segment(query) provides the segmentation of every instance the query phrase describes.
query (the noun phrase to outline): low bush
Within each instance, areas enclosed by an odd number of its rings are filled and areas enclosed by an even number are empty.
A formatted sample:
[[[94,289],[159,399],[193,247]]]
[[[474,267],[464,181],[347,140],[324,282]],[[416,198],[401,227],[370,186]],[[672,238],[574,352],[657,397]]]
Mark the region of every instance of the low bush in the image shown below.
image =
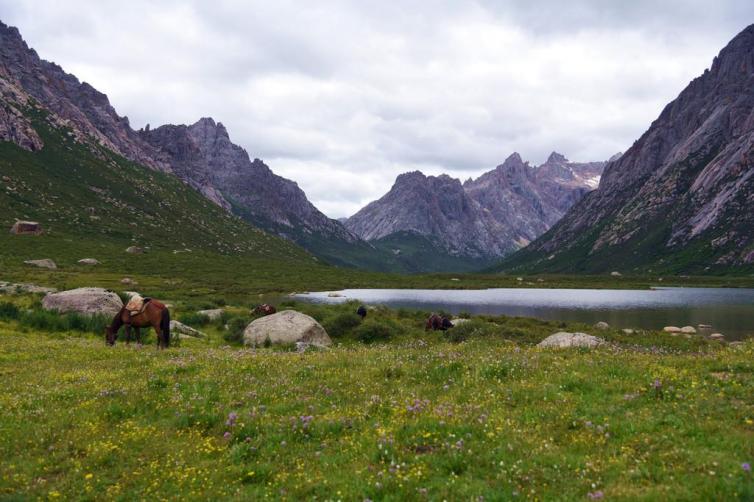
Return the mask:
[[[449,329],[445,333],[446,338],[451,342],[458,343],[474,338],[486,337],[499,333],[499,327],[493,324],[480,319],[472,319],[467,321],[460,323]]]
[[[180,315],[180,322],[193,327],[204,327],[210,323],[210,319],[207,315],[191,312]]]
[[[14,320],[18,319],[20,315],[20,311],[18,307],[14,304],[10,302],[0,302],[0,319],[7,320]]]
[[[355,328],[360,325],[362,321],[361,317],[354,313],[342,313],[325,319],[322,324],[328,334],[332,338],[340,338],[348,336],[352,331]]]
[[[382,319],[378,320],[366,320],[352,331],[353,337],[357,340],[367,344],[377,342],[387,341],[396,336],[400,335],[403,331],[400,325],[394,321],[387,319]]]
[[[248,322],[245,318],[239,317],[234,317],[229,319],[227,325],[228,327],[226,331],[223,335],[223,339],[227,342],[231,343],[240,344],[243,342],[243,334]]]

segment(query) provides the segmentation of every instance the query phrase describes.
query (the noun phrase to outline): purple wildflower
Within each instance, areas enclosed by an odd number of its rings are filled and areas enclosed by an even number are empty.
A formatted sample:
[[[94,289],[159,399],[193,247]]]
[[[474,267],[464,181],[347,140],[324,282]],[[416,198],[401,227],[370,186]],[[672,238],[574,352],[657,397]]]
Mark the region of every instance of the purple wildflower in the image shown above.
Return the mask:
[[[596,492],[591,492],[587,495],[590,500],[599,500],[603,498],[605,494],[601,491],[594,491]]]
[[[231,433],[228,431],[226,431],[223,436],[226,440],[231,438]]]
[[[751,467],[750,463],[746,462],[745,462],[741,464],[742,469],[746,472],[749,473],[751,472]]]
[[[231,412],[228,416],[226,423],[227,426],[232,427],[234,426],[238,418],[238,414],[235,412]]]

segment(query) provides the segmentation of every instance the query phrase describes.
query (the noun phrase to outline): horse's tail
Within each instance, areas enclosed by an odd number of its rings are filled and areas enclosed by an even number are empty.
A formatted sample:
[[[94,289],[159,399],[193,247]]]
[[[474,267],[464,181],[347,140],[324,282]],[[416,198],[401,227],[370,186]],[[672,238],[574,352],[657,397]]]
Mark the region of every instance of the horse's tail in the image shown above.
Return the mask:
[[[160,328],[165,344],[165,348],[169,347],[170,343],[170,315],[169,310],[166,306],[162,312],[160,324]]]

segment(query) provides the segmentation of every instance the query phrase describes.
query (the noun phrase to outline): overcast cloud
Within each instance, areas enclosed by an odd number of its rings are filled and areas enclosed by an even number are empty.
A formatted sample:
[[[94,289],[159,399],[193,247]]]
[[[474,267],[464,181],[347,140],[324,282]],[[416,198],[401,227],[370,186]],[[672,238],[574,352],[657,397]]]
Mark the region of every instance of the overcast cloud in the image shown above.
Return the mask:
[[[493,168],[515,150],[536,165],[555,149],[575,161],[600,160],[627,149],[691,79],[702,73],[723,46],[754,19],[754,1],[678,1],[404,1],[160,1],[0,0],[0,19],[19,28],[26,41],[43,56],[107,94],[118,112],[129,117],[134,128],[167,123],[191,123],[206,115],[226,124],[232,140],[266,161],[275,172],[298,182],[316,206],[332,217],[348,216],[389,189],[398,173],[418,169],[428,174],[446,173],[465,179]]]

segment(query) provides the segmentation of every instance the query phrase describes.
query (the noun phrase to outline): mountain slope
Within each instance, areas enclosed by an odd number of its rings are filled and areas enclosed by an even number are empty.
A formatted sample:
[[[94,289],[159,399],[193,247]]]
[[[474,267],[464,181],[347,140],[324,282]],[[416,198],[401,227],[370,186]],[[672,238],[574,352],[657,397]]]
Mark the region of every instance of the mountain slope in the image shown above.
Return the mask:
[[[606,166],[599,188],[589,194],[546,234],[528,248],[505,261],[498,269],[567,272],[580,271],[600,272],[616,269],[635,271],[664,270],[689,272],[747,270],[754,268],[754,213],[751,209],[754,199],[754,29],[753,24],[735,37],[714,60],[710,69],[694,80],[667,106],[649,128],[622,157]]]
[[[516,152],[495,169],[463,184],[459,180],[446,176],[426,176],[419,172],[406,173],[399,176],[390,191],[380,199],[369,204],[346,221],[346,228],[376,245],[379,239],[383,248],[387,242],[393,244],[395,252],[417,248],[418,236],[437,250],[438,257],[466,260],[468,264],[492,263],[493,260],[518,249],[543,233],[564,214],[566,210],[597,184],[604,162],[584,163],[571,163],[563,156],[553,152],[547,162],[538,167],[530,167]],[[414,236],[402,246],[398,245],[410,235]]]
[[[225,127],[211,119],[205,118],[190,126],[167,125],[151,130],[133,131],[126,117],[120,117],[110,104],[107,96],[62,70],[58,65],[43,60],[24,42],[16,28],[8,27],[0,22],[0,90],[4,106],[0,108],[0,139],[11,141],[28,150],[36,151],[44,147],[43,143],[19,108],[27,105],[30,99],[38,106],[52,113],[47,117],[59,127],[69,127],[71,134],[94,154],[101,156],[98,146],[156,170],[173,174],[217,205],[242,217],[252,224],[295,241],[326,260],[341,265],[380,269],[386,256],[346,230],[340,222],[328,218],[314,207],[295,183],[276,175],[260,160],[251,161],[244,150],[231,142]]]
[[[139,131],[138,136],[166,158],[177,176],[210,198],[217,198],[216,202],[254,225],[294,241],[333,264],[382,270],[393,269],[384,265],[386,256],[348,231],[341,223],[326,216],[313,206],[295,182],[274,174],[264,162],[258,159],[252,161],[245,150],[232,142],[225,127],[210,118],[203,118],[191,125],[168,125]]]

